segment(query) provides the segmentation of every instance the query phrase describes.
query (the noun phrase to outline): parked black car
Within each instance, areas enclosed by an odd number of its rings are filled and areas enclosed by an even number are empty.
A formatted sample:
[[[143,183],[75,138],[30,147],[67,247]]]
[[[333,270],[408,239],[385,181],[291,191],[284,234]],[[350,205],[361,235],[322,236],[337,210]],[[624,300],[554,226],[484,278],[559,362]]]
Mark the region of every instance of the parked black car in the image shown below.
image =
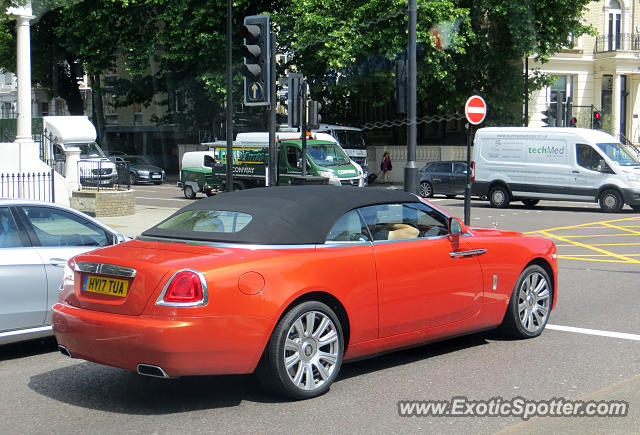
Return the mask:
[[[129,179],[131,184],[145,183],[148,182],[156,184],[162,184],[165,180],[165,171],[161,168],[151,164],[141,156],[136,156],[125,155],[121,156],[112,156],[111,159],[116,163],[127,163],[129,170]]]
[[[435,194],[445,194],[448,198],[452,198],[458,195],[464,195],[465,189],[467,166],[466,162],[462,161],[440,161],[427,163],[419,172],[420,178],[419,195],[423,197],[431,197]]]

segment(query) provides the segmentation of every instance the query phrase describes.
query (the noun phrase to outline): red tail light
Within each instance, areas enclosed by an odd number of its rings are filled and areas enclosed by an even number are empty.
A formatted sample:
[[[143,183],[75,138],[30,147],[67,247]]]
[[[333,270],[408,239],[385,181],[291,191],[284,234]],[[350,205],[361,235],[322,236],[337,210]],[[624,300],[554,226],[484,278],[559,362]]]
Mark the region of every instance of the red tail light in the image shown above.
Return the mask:
[[[205,278],[201,273],[191,270],[183,270],[176,273],[169,281],[157,302],[158,305],[173,306],[196,306],[205,305],[207,301],[207,290]]]
[[[471,164],[471,181],[474,182],[475,180],[475,161],[472,161]]]

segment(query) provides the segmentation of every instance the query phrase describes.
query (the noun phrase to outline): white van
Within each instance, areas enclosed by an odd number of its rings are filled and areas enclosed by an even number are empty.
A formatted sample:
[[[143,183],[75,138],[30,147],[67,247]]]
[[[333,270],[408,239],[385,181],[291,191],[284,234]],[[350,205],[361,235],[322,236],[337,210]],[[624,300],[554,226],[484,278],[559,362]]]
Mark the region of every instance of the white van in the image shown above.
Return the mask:
[[[87,116],[43,116],[43,126],[46,136],[51,139],[52,153],[56,162],[66,162],[66,156],[68,148],[78,148],[80,152],[78,166],[79,181],[83,185],[111,185],[117,181],[117,172],[115,163],[108,159],[102,150],[95,141],[97,136],[95,128]]]
[[[488,127],[479,129],[475,135],[473,155],[474,172],[473,193],[488,196],[492,206],[506,208],[512,200],[519,200],[531,207],[536,205],[541,199],[571,201],[598,202],[604,212],[618,212],[625,203],[640,212],[640,153],[634,146],[622,144],[612,136],[602,131],[579,128]]]

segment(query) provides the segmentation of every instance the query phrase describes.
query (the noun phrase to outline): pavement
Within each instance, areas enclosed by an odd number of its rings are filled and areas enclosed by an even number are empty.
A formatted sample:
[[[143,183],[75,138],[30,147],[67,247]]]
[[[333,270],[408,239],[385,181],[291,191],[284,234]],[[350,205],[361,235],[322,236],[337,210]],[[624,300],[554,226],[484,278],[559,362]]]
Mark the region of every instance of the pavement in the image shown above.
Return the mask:
[[[129,237],[135,237],[165,219],[179,209],[178,207],[168,207],[144,205],[140,205],[136,204],[134,215],[107,217],[97,217],[96,219],[117,231]],[[377,183],[370,186],[370,188],[403,189],[403,183],[395,183],[382,185]]]
[[[96,219],[102,222],[117,231],[129,237],[135,237],[163,220],[179,209],[175,207],[167,207],[140,205],[136,205],[134,215],[107,217],[97,217]]]

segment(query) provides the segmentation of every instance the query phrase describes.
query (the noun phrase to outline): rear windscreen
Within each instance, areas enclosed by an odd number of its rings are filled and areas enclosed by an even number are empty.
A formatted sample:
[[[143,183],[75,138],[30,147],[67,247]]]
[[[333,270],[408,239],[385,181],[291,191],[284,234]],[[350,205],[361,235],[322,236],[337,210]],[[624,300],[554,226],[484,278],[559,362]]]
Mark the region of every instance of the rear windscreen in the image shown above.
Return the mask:
[[[206,232],[229,233],[233,233],[241,231],[252,219],[251,215],[245,213],[224,211],[204,210],[189,210],[172,217],[166,221],[158,225],[157,228],[181,231]]]

